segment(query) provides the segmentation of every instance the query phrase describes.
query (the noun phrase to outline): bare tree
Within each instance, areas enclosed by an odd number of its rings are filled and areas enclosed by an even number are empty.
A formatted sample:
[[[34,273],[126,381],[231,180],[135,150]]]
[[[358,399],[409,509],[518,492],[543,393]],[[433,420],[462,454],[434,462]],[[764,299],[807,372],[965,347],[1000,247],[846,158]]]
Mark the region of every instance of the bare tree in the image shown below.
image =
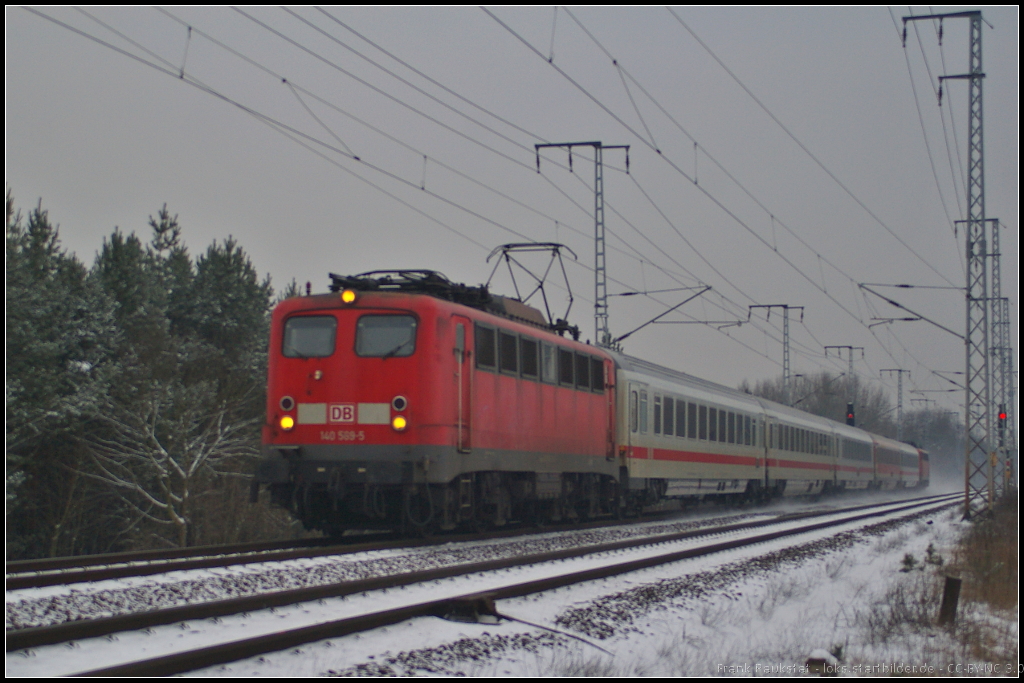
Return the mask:
[[[844,423],[848,401],[855,404],[857,426],[878,434],[895,438],[896,428],[894,417],[894,407],[885,390],[879,387],[874,388],[860,381],[859,377],[849,378],[843,374],[837,375],[824,371],[819,373],[797,376],[793,388],[793,407],[804,411]],[[781,377],[757,381],[752,387],[746,379],[739,385],[739,390],[780,403],[785,401]]]
[[[190,545],[191,513],[196,496],[207,488],[220,469],[228,468],[236,459],[255,458],[259,450],[253,431],[259,419],[251,415],[251,397],[244,396],[232,402],[216,402],[216,386],[209,382],[192,385],[154,386],[130,404],[113,405],[97,418],[106,428],[88,444],[88,451],[99,474],[88,475],[108,482],[139,519],[174,530],[170,536],[178,546]]]

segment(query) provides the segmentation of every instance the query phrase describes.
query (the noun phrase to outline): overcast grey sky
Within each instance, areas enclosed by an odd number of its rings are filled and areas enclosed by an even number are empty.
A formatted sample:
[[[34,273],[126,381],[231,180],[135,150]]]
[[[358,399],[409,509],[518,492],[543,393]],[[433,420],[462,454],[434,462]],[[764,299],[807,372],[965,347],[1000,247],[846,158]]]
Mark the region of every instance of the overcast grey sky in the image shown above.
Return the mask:
[[[39,11],[109,45],[104,45],[23,9],[6,8],[6,182],[20,208],[29,209],[41,198],[66,245],[88,264],[114,226],[146,236],[146,219],[164,204],[179,217],[190,250],[197,255],[213,240],[234,236],[279,289],[293,278],[325,290],[328,272],[352,273],[375,269],[430,268],[472,285],[488,278],[488,250],[507,241],[560,241],[580,255],[568,268],[575,298],[571,319],[593,338],[593,152],[575,149],[570,174],[565,151],[547,150],[536,171],[534,143],[595,140],[630,147],[628,176],[621,149],[605,151],[609,293],[710,285],[714,289],[665,319],[724,323],[652,325],[627,340],[626,352],[729,385],[781,373],[781,313],[756,311],[752,323],[720,328],[727,321],[746,321],[749,304],[804,305],[804,322],[791,322],[793,372],[845,371],[847,361],[825,356],[824,345],[865,347],[855,371],[896,391],[894,379],[880,379],[880,369],[901,367],[912,371],[904,399],[928,397],[955,411],[964,397],[932,372],[963,369],[963,342],[925,322],[869,323],[908,315],[857,288],[856,283],[909,283],[934,287],[963,287],[963,238],[952,227],[963,216],[967,125],[966,81],[949,81],[940,109],[936,100],[937,77],[968,71],[968,21],[947,20],[941,50],[934,22],[912,23],[905,52],[899,39],[905,8],[569,8],[406,8],[325,9],[129,8],[47,8]],[[1014,344],[1018,348],[1018,9],[984,7],[985,146],[987,216],[1002,219],[1003,294],[1010,297]],[[964,293],[950,289],[884,289],[894,299],[959,332],[964,327]],[[611,298],[612,334],[623,334],[689,295],[669,291],[649,297]],[[844,186],[837,184],[725,70],[708,48]],[[511,294],[508,279],[499,279],[494,290]]]

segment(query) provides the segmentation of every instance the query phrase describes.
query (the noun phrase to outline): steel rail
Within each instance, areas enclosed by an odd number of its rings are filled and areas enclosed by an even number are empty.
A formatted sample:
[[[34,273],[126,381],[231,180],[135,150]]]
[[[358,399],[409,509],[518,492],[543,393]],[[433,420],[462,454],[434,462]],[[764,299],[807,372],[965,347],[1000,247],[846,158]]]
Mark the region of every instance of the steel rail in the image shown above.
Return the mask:
[[[893,514],[931,505],[955,505],[959,496],[948,502],[934,501],[917,502],[892,509],[877,510],[849,517],[703,546],[542,579],[534,580],[486,591],[445,598],[360,616],[346,618],[287,631],[268,634],[256,637],[81,673],[75,676],[167,676],[224,664],[317,641],[399,623],[411,618],[426,616],[442,616],[453,611],[463,611],[468,604],[479,612],[501,617],[493,607],[495,600],[514,598],[648,568],[681,560],[702,556],[880,516]]]
[[[20,561],[7,564],[6,591],[159,574],[175,571],[220,567],[394,549],[422,547],[452,543],[510,538],[538,533],[537,527],[517,527],[498,531],[376,541],[341,542],[337,539],[311,539],[307,541],[281,541],[262,544],[256,543],[128,553]],[[543,527],[541,533],[602,528],[637,523],[637,519],[623,520],[601,520],[585,523],[562,524]],[[664,516],[663,511],[647,516],[647,521]],[[10,571],[15,564],[17,572]]]
[[[829,515],[841,514],[900,504],[893,501],[863,505],[839,510],[795,513],[771,519],[621,540],[612,542],[458,565],[289,590],[88,620],[72,621],[50,626],[27,628],[6,632],[7,652],[180,622],[224,616],[389,588],[393,588],[463,575],[580,557],[588,555],[758,528]],[[931,496],[908,503],[911,507],[930,504],[943,496]],[[871,514],[886,514],[886,511]]]

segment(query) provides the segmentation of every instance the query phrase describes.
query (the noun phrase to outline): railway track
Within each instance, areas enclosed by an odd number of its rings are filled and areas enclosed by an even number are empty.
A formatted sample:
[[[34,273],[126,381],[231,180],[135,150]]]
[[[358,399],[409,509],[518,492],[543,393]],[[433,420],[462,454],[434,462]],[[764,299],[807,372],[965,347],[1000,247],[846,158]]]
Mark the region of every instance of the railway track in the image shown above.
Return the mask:
[[[948,504],[952,499],[934,496],[912,501],[857,506],[840,511],[803,513],[774,519],[561,550],[527,556],[465,564],[366,580],[109,618],[8,632],[8,667],[18,664],[12,658],[40,655],[60,642],[97,654],[81,660],[98,662],[90,672],[99,675],[166,675],[207,667],[391,624],[419,616],[494,614],[493,601],[539,592],[699,556],[893,514],[908,513]],[[248,638],[245,620],[227,616],[299,604],[281,611],[302,613],[305,620],[313,622],[289,630],[276,629]],[[175,622],[183,632],[192,630],[189,622],[209,618],[224,619],[201,644],[170,643],[184,647],[183,651],[156,654],[168,648],[169,639],[151,637]],[[471,574],[488,577],[486,590],[466,592],[464,582],[454,579]],[[142,661],[114,663],[150,653],[158,655]],[[558,561],[581,566],[566,573]],[[65,674],[83,671],[79,669],[47,673]],[[510,582],[500,571],[516,574]],[[193,640],[179,635],[174,641]],[[220,640],[220,644],[209,646],[210,640]],[[139,628],[152,635],[139,635]]]
[[[295,541],[284,541],[148,551],[8,562],[6,566],[5,586],[8,591],[161,574],[169,572],[224,567],[387,550],[435,546],[447,544],[512,538],[538,533],[537,527],[518,526],[510,529],[480,533],[447,535],[422,538],[397,537],[392,532],[352,537],[347,540],[321,538]],[[596,529],[635,524],[637,519],[599,521],[546,526],[542,531],[551,532]],[[644,518],[649,521],[666,516],[655,514]]]

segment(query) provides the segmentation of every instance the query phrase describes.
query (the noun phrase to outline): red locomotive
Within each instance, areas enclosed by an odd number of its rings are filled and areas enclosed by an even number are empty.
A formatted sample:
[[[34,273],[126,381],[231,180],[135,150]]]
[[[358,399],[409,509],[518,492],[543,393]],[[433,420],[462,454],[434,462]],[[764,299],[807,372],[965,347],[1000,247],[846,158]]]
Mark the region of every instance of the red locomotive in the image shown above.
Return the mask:
[[[692,499],[708,496],[763,497],[817,493],[830,489],[913,486],[927,483],[927,457],[917,449],[579,341],[564,322],[551,326],[537,310],[479,287],[455,284],[433,271],[393,271],[332,278],[331,293],[288,299],[274,309],[270,341],[267,413],[257,485],[268,485],[276,503],[290,507],[306,526],[334,534],[349,528],[451,529],[461,525],[504,525],[507,521],[576,519],[631,511],[668,497]]]

